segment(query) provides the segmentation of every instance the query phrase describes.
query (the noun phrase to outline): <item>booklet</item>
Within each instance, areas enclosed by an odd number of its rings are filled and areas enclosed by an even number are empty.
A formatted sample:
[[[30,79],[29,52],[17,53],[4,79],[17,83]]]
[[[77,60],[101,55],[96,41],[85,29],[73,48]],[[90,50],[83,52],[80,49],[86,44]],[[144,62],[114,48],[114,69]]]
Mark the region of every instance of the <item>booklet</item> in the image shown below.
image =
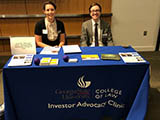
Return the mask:
[[[81,55],[82,60],[100,60],[99,56],[97,55],[99,54],[89,54],[87,55]]]
[[[66,45],[62,46],[64,54],[71,53],[81,53],[82,52],[79,46],[77,45]]]
[[[122,52],[124,53],[119,53],[119,54],[125,63],[140,63],[147,62],[136,52]]]
[[[101,59],[104,60],[120,60],[120,58],[119,54],[101,54]]]
[[[35,55],[31,54],[28,54],[30,55],[13,55],[8,65],[9,66],[27,66],[32,64],[33,56]]]
[[[41,54],[47,54],[58,55],[58,53],[60,49],[60,47],[44,47],[40,53]]]

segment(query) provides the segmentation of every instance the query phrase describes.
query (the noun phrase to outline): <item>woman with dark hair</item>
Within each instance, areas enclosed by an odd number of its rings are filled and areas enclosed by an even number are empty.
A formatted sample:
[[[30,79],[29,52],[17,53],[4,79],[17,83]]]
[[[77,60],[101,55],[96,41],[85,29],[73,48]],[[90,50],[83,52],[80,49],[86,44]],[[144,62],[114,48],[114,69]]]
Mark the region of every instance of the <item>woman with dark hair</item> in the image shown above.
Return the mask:
[[[64,45],[65,43],[65,30],[63,22],[60,21],[55,18],[56,10],[56,6],[52,1],[48,1],[43,4],[43,13],[45,14],[45,18],[37,22],[35,28],[35,38],[37,46],[41,47],[54,46],[58,46],[60,47]]]

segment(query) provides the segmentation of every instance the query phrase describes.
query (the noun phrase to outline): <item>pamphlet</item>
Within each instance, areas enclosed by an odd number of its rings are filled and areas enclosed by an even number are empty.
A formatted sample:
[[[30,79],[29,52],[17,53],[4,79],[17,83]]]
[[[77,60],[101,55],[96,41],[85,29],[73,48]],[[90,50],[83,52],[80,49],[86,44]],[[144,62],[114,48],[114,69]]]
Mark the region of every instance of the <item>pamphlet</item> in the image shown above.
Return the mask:
[[[47,54],[58,55],[58,53],[60,49],[60,47],[44,47],[40,53],[41,54]]]
[[[89,54],[87,55],[81,55],[82,60],[100,60],[99,56],[97,55],[99,54]]]
[[[125,63],[140,63],[147,62],[136,52],[125,52],[123,53],[119,53],[119,54]]]
[[[63,46],[62,46],[64,53],[64,54],[71,53],[81,53],[82,52],[79,46],[77,45],[65,45]]]
[[[40,66],[46,66],[50,64],[51,58],[52,57],[43,57],[40,61]]]
[[[119,54],[101,54],[101,59],[104,60],[120,60],[120,58]]]
[[[32,64],[33,56],[35,55],[31,54],[27,55],[28,54],[24,55],[13,55],[8,65],[9,66],[27,66]]]
[[[50,65],[58,65],[59,59],[51,59],[49,66]]]

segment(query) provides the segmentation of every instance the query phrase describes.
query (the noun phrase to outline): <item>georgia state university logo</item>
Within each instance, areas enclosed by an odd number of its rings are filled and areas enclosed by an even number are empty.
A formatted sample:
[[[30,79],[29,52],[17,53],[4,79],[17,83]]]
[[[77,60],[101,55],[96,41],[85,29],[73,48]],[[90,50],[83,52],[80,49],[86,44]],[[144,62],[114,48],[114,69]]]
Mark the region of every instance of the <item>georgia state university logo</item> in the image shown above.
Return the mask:
[[[84,75],[78,79],[77,85],[82,88],[86,88],[90,86],[91,85],[91,81],[84,81]]]

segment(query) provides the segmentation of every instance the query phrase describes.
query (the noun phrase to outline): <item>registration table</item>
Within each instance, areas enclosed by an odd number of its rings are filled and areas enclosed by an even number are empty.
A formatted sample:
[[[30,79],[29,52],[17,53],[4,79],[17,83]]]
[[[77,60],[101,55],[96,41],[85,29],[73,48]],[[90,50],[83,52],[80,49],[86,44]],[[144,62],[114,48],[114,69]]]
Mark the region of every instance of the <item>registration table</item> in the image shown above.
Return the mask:
[[[144,120],[147,109],[148,100],[149,78],[149,62],[141,63],[125,63],[122,59],[118,61],[112,60],[82,60],[81,57],[82,54],[98,54],[100,58],[101,54],[117,54],[120,52],[136,52],[132,47],[125,48],[121,46],[115,46],[113,47],[81,47],[82,53],[68,54],[69,58],[77,58],[78,62],[73,63],[65,62],[63,60],[64,53],[62,47],[60,50],[58,55],[43,55],[39,54],[42,49],[37,47],[37,53],[34,58],[50,57],[59,59],[59,64],[55,66],[36,66],[33,61],[31,66],[8,67],[8,61],[3,69],[4,97],[5,95],[5,120],[111,120]]]

